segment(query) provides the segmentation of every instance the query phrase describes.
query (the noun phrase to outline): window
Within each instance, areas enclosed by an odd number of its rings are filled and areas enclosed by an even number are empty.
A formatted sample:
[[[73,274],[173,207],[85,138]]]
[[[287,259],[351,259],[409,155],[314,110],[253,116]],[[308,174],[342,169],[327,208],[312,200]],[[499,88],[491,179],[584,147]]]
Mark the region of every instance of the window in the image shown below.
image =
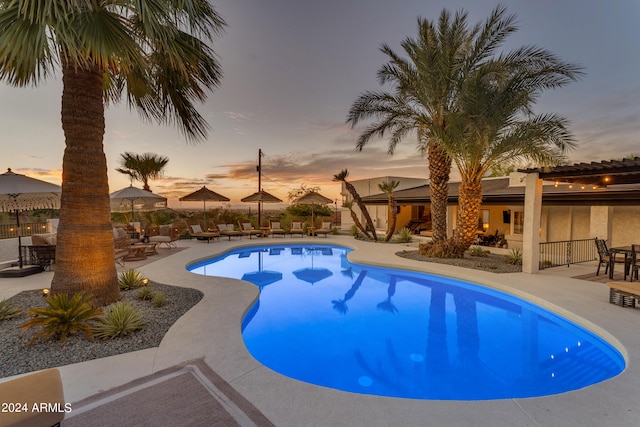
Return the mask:
[[[517,212],[513,212],[514,234],[523,234],[524,218],[524,214],[525,213],[516,211]]]

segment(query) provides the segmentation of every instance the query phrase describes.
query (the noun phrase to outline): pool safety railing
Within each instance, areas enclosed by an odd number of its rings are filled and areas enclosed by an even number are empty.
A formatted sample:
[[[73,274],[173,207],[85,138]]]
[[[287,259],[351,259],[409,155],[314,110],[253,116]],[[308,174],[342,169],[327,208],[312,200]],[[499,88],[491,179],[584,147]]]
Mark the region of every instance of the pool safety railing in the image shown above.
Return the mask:
[[[578,240],[570,240],[539,243],[540,250],[539,269],[542,270],[547,268],[573,264],[593,261],[598,259],[597,250],[593,239],[582,239]]]

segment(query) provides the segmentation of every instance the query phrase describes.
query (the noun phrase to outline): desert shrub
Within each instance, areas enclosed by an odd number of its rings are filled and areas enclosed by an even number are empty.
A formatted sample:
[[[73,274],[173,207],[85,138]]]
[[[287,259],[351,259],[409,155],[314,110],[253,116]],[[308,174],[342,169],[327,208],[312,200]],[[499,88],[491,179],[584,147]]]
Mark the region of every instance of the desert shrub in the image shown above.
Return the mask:
[[[143,286],[144,282],[144,278],[141,273],[134,269],[130,269],[120,273],[118,279],[120,290],[128,290],[137,288]]]
[[[164,294],[161,292],[156,292],[153,297],[152,302],[155,307],[160,307],[164,306],[166,302],[166,298]]]
[[[397,242],[402,243],[407,243],[412,242],[413,238],[411,232],[407,227],[402,227],[398,232]]]
[[[361,233],[358,227],[355,224],[351,226],[350,231],[350,235],[354,237],[359,237]]]
[[[147,286],[145,286],[140,288],[137,294],[137,298],[144,300],[150,300],[154,297],[154,293],[152,289]]]
[[[505,257],[505,262],[509,264],[516,265],[522,265],[522,250],[519,248],[515,248],[510,250],[508,254],[504,255]]]
[[[113,304],[108,310],[105,315],[95,327],[95,336],[101,339],[109,339],[126,336],[142,328],[145,323],[142,313],[130,304],[119,301]]]
[[[75,334],[81,331],[89,340],[93,340],[93,327],[89,322],[98,320],[100,315],[103,313],[101,309],[95,309],[91,306],[90,299],[83,293],[74,294],[70,299],[66,294],[62,294],[49,295],[45,300],[49,307],[40,307],[29,310],[27,314],[33,317],[23,324],[19,326],[24,332],[34,327],[43,327],[28,343],[29,346],[40,338],[45,340],[51,337],[58,339],[63,343],[69,335]]]
[[[472,246],[469,248],[469,252],[470,256],[481,257],[485,257],[488,255],[487,254],[484,249],[480,246]]]
[[[13,305],[5,299],[1,299],[0,302],[0,320],[3,320],[11,318],[21,314],[21,310]]]

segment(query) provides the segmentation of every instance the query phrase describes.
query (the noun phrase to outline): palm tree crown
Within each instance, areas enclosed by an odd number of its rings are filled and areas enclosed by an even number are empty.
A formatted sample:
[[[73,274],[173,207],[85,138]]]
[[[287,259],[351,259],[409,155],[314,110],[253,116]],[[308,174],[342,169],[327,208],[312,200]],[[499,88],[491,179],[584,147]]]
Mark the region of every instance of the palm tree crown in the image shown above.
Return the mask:
[[[151,153],[137,154],[127,152],[121,155],[121,162],[122,168],[115,169],[119,172],[129,176],[133,180],[138,180],[142,182],[144,190],[151,191],[148,183],[150,179],[155,179],[162,176],[164,167],[170,160],[166,157]]]

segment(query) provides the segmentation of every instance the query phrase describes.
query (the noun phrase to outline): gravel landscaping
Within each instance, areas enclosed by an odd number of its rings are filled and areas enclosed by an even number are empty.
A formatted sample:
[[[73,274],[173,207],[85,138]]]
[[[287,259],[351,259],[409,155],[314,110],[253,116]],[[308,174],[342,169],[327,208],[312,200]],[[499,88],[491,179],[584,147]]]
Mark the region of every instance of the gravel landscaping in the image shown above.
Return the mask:
[[[442,258],[433,258],[420,255],[417,250],[414,251],[405,251],[397,252],[396,255],[405,258],[421,261],[452,265],[462,267],[487,271],[498,273],[510,273],[522,271],[522,266],[509,264],[505,260],[504,255],[490,254],[482,257],[474,256],[470,256],[468,252],[465,254],[465,258],[452,258],[448,259]]]
[[[30,346],[26,344],[36,332],[37,327],[23,333],[18,327],[29,319],[25,311],[40,306],[45,307],[46,303],[40,291],[24,291],[7,300],[24,311],[21,315],[0,321],[0,377],[5,377],[124,353],[158,346],[169,328],[185,313],[202,299],[203,293],[193,289],[166,285],[150,282],[150,286],[154,292],[162,292],[166,298],[165,306],[156,307],[150,301],[137,299],[138,290],[121,291],[121,300],[135,305],[142,313],[146,322],[144,328],[126,337],[102,341],[98,340],[90,341],[82,334],[70,336],[63,345],[51,339],[45,341],[39,340]]]

